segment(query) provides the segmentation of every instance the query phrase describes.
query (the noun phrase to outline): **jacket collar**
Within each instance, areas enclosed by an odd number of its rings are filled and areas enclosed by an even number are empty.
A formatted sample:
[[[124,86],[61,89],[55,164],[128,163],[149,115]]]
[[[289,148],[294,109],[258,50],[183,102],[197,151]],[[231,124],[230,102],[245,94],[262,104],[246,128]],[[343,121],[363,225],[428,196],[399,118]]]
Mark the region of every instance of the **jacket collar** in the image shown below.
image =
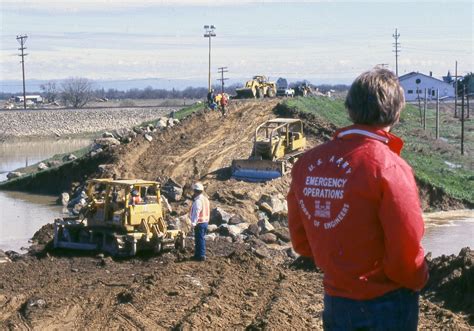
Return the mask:
[[[402,139],[391,133],[371,126],[365,125],[353,125],[337,130],[333,137],[334,140],[339,139],[345,139],[354,138],[360,136],[380,141],[388,146],[390,150],[399,155],[403,147],[404,143]]]

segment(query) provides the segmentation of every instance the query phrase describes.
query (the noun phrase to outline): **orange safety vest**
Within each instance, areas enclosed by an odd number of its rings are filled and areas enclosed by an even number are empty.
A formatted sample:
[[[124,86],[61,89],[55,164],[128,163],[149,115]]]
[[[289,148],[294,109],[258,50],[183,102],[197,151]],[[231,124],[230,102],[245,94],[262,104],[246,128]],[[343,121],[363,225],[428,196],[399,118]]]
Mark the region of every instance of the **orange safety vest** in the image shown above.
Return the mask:
[[[210,206],[208,198],[202,194],[197,198],[201,200],[202,204],[202,208],[198,216],[197,223],[208,223],[210,218]],[[191,206],[191,211],[190,215],[192,218],[192,208]]]

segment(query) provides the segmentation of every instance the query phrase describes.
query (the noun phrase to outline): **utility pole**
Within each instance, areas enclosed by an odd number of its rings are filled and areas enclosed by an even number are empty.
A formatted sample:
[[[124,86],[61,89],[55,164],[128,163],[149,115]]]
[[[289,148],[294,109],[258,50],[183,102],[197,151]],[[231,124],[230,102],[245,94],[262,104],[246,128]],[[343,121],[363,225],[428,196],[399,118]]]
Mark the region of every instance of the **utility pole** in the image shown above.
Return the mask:
[[[216,36],[215,31],[214,33],[215,27],[214,25],[204,25],[205,32],[204,37],[209,39],[209,60],[208,79],[208,91],[211,91],[211,38]]]
[[[458,117],[457,112],[457,105],[458,87],[458,82],[457,65],[457,61],[455,61],[455,98],[454,113],[454,117],[456,118]]]
[[[398,43],[398,39],[400,36],[400,34],[399,34],[397,29],[396,29],[394,34],[392,35],[395,40],[395,41],[393,44],[394,48],[395,46],[394,54],[395,52],[396,68],[396,75],[398,78],[398,55],[400,51],[399,49],[400,45],[399,41]]]
[[[25,76],[24,57],[29,54],[24,53],[26,40],[29,37],[26,35],[18,35],[16,38],[19,43],[20,43],[20,48],[17,50],[21,50],[21,54],[18,55],[21,56],[22,71],[23,83],[23,97],[24,109],[26,109],[26,97],[25,80]]]
[[[227,80],[228,80],[228,78],[224,78],[224,73],[228,72],[228,67],[220,67],[219,66],[218,71],[221,75],[221,78],[217,79],[217,80],[221,81],[221,93],[224,93],[224,81]]]
[[[464,155],[464,101],[466,89],[466,87],[464,84],[461,93],[462,93],[461,112],[461,155]]]

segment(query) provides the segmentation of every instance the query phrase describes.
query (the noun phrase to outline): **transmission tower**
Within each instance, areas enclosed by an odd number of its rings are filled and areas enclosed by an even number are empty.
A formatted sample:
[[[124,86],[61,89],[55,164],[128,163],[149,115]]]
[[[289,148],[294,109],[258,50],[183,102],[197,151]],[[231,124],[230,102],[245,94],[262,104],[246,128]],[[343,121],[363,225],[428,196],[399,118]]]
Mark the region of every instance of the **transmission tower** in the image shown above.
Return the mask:
[[[399,46],[400,48],[400,44],[398,41],[399,36],[400,38],[400,34],[399,34],[397,29],[396,29],[394,34],[392,35],[395,40],[394,44],[393,42],[395,56],[396,64],[396,75],[398,78],[398,56],[400,51]]]
[[[224,93],[224,81],[227,80],[228,80],[228,78],[224,78],[224,73],[228,72],[227,67],[220,67],[219,66],[218,71],[221,75],[221,78],[217,79],[217,80],[221,81],[221,93]]]
[[[29,37],[26,35],[18,35],[16,38],[19,43],[20,43],[20,48],[17,50],[21,50],[21,54],[18,55],[21,56],[22,71],[23,83],[23,97],[24,109],[26,109],[26,97],[25,80],[25,76],[24,57],[29,54],[24,53],[26,40]]]

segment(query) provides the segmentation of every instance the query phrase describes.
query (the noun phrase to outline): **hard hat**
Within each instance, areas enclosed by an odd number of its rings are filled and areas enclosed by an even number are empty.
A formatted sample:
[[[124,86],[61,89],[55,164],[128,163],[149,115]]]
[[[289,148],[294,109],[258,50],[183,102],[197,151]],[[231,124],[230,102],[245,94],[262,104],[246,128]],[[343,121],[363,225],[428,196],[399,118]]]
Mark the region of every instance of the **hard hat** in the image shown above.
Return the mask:
[[[196,191],[204,191],[204,187],[202,183],[201,182],[197,182],[192,185],[192,189]]]

